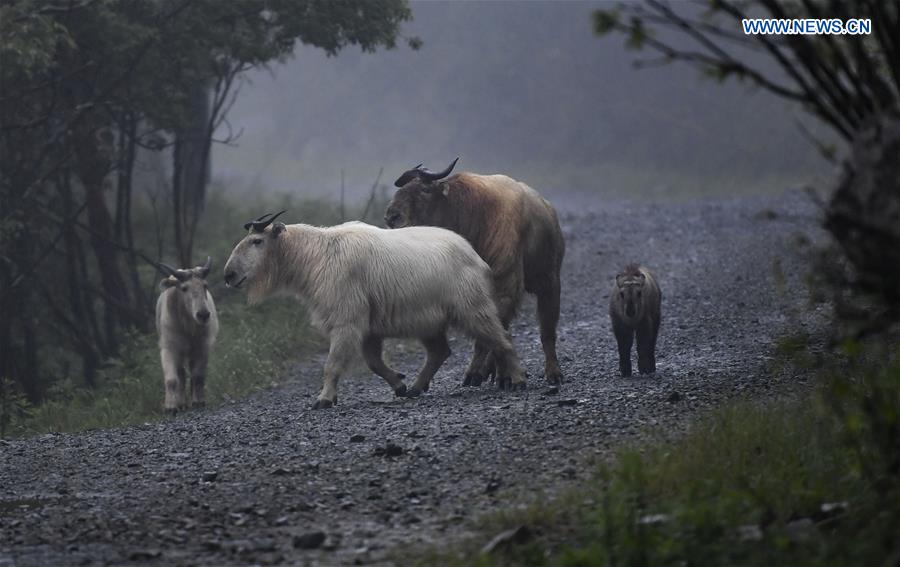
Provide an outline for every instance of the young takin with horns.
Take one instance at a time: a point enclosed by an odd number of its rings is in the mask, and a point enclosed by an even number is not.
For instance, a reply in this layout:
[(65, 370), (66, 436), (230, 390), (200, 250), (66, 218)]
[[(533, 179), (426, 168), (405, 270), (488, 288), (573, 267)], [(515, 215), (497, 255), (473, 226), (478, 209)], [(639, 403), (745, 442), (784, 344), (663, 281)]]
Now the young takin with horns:
[[(482, 175), (471, 173), (460, 173), (449, 176), (458, 158), (443, 172), (432, 172), (419, 166), (407, 171), (396, 180), (395, 185), (399, 187), (385, 213), (385, 223), (392, 228), (424, 225), (437, 226), (451, 230), (465, 237), (476, 251), (491, 267), (498, 310), (504, 327), (508, 328), (521, 302), (524, 291), (537, 296), (537, 312), (545, 361), (545, 379), (552, 384), (560, 384), (563, 379), (556, 352), (556, 335), (560, 309), (560, 272), (565, 250), (565, 245), (555, 209), (532, 188), (505, 175)], [(493, 373), (493, 357), (483, 344), (476, 343), (475, 352), (464, 381), (464, 385), (478, 385)]]
[(219, 326), (215, 304), (207, 286), (206, 278), (211, 268), (211, 258), (208, 257), (204, 266), (191, 269), (175, 269), (163, 264), (158, 265), (159, 269), (168, 276), (160, 282), (161, 293), (156, 304), (156, 323), (165, 388), (165, 410), (173, 413), (189, 404), (186, 393), (187, 371), (191, 376), (191, 401), (196, 407), (205, 403), (204, 391), (207, 365), (211, 349), (216, 339)]
[[(250, 232), (236, 245), (225, 267), (225, 284), (238, 288), (246, 285), (250, 302), (257, 302), (274, 294), (289, 294), (302, 300), (309, 308), (313, 324), (329, 336), (330, 346), (324, 369), (324, 383), (313, 409), (328, 408), (337, 402), (337, 381), (360, 351), (369, 368), (388, 382), (397, 396), (415, 397), (428, 390), (432, 378), (451, 352), (445, 335), (448, 327), (456, 327), (497, 353), (500, 387), (524, 388), (524, 371), (500, 321), (492, 295), (490, 269), (463, 238), (453, 232), (431, 226), (390, 231), (355, 221), (332, 227), (322, 227), (274, 222), (278, 215), (266, 215), (244, 225)], [(383, 338), (418, 338), (426, 349), (427, 361), (409, 390), (403, 383), (403, 375), (388, 367), (382, 359)]]

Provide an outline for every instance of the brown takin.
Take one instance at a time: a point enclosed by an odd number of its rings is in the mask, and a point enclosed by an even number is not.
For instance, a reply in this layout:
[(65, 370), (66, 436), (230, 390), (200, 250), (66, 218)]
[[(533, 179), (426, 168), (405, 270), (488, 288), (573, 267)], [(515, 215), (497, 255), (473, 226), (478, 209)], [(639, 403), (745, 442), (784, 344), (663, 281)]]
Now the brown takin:
[[(566, 248), (555, 209), (531, 187), (504, 175), (482, 175), (471, 173), (459, 173), (448, 177), (459, 157), (446, 170), (436, 173), (418, 166), (402, 174), (394, 184), (399, 187), (385, 213), (385, 222), (391, 229), (417, 225), (430, 225), (449, 229), (465, 237), (492, 270), (495, 297), (502, 323), (508, 328), (521, 302), (524, 291), (537, 296), (537, 311), (545, 360), (545, 379), (552, 384), (561, 383), (563, 378), (556, 352), (556, 334), (560, 308), (560, 270)], [(494, 372), (494, 355), (483, 345), (476, 342), (475, 353), (466, 374), (464, 385), (478, 385)]]
[(159, 346), (165, 386), (165, 409), (170, 413), (188, 405), (186, 386), (188, 369), (191, 376), (191, 403), (195, 406), (203, 405), (206, 371), (210, 351), (216, 339), (219, 327), (216, 308), (206, 282), (212, 261), (208, 257), (205, 266), (189, 269), (174, 269), (164, 264), (159, 264), (159, 269), (169, 276), (159, 283), (162, 290), (156, 305), (156, 324), (159, 337)]
[(641, 374), (655, 373), (655, 349), (661, 317), (661, 291), (652, 274), (645, 268), (631, 263), (617, 276), (611, 292), (609, 310), (612, 326), (618, 345), (620, 373), (626, 378), (632, 375), (631, 356), (631, 349), (635, 336), (637, 340), (638, 368)]

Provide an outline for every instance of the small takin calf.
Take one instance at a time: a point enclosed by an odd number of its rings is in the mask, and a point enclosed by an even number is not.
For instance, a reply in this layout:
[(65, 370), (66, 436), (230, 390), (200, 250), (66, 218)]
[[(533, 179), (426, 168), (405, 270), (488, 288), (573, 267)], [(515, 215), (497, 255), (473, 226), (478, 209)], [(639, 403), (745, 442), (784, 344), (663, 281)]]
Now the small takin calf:
[[(337, 402), (337, 382), (360, 350), (369, 368), (387, 381), (397, 396), (414, 397), (427, 390), (434, 375), (450, 353), (445, 331), (454, 326), (492, 349), (498, 356), (500, 386), (524, 387), (524, 371), (501, 323), (492, 294), (490, 269), (463, 237), (444, 229), (429, 227), (385, 230), (358, 221), (323, 228), (300, 224), (272, 223), (278, 215), (268, 214), (244, 225), (250, 233), (237, 244), (224, 268), (226, 284), (238, 288), (247, 282), (249, 302), (254, 303), (274, 294), (290, 294), (304, 301), (309, 307), (313, 324), (330, 336), (330, 348), (324, 371), (324, 386), (312, 408), (328, 408)], [(418, 338), (427, 351), (427, 361), (409, 390), (403, 383), (403, 375), (388, 367), (382, 359), (382, 339), (390, 337)]]
[(631, 263), (617, 277), (611, 293), (609, 311), (613, 329), (618, 345), (620, 373), (624, 378), (632, 375), (631, 356), (631, 349), (635, 335), (637, 339), (638, 369), (642, 374), (655, 372), (655, 348), (661, 317), (661, 292), (652, 274), (645, 268)]
[(186, 386), (188, 369), (191, 375), (192, 403), (196, 407), (205, 403), (204, 392), (206, 370), (210, 351), (216, 339), (219, 327), (216, 308), (205, 279), (211, 267), (211, 258), (208, 257), (204, 266), (191, 269), (174, 269), (163, 264), (158, 267), (169, 276), (160, 282), (161, 293), (156, 304), (156, 322), (165, 387), (165, 409), (171, 413), (187, 406)]

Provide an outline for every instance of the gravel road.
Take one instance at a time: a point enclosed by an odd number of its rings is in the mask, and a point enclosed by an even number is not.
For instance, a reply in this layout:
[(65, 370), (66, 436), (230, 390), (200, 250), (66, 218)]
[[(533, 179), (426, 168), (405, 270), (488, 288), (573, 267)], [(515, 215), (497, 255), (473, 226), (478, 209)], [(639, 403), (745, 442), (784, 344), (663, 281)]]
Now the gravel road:
[[(567, 242), (559, 350), (566, 383), (554, 395), (542, 381), (543, 361), (530, 298), (513, 326), (514, 339), (529, 373), (529, 387), (525, 392), (501, 393), (486, 385), (472, 390), (460, 386), (471, 348), (462, 338), (451, 341), (454, 353), (436, 377), (428, 394), (416, 400), (395, 399), (385, 383), (360, 367), (341, 383), (338, 407), (314, 412), (309, 409), (321, 384), (321, 357), (296, 364), (286, 385), (236, 403), (141, 426), (0, 442), (0, 565), (172, 564), (319, 564), (383, 562), (395, 549), (451, 540), (470, 533), (472, 518), (541, 495), (547, 496), (590, 474), (589, 462), (608, 453), (610, 448), (654, 428), (677, 432), (707, 408), (737, 397), (774, 395), (787, 384), (765, 372), (774, 339), (792, 320), (789, 311), (804, 302), (803, 263), (793, 241), (799, 232), (816, 237), (815, 212), (800, 193), (781, 196), (713, 200), (661, 205), (615, 203), (593, 212), (563, 210), (561, 217)], [(664, 293), (656, 377), (620, 378), (606, 307), (612, 277), (628, 261), (639, 261), (654, 271)], [(413, 344), (396, 342), (386, 349), (391, 362), (410, 377), (425, 358)]]

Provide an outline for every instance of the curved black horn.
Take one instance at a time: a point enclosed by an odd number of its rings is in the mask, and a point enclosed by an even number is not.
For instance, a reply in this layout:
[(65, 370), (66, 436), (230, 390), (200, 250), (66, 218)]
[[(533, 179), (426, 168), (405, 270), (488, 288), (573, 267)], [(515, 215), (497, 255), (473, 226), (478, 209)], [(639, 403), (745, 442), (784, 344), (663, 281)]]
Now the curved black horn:
[(426, 169), (421, 169), (421, 174), (420, 175), (423, 180), (434, 181), (442, 179), (448, 176), (451, 172), (460, 158), (456, 157), (450, 164), (446, 169), (438, 173), (432, 172)]
[(255, 220), (245, 223), (244, 228), (248, 230), (252, 229), (255, 232), (262, 232), (281, 215), (288, 211), (284, 210), (274, 215), (270, 213), (263, 215)]
[(433, 182), (447, 177), (451, 172), (460, 158), (456, 157), (444, 171), (438, 172), (433, 172), (421, 166), (424, 164), (420, 164), (414, 168), (406, 171), (394, 183), (396, 187), (401, 187), (410, 182), (412, 179), (417, 178), (427, 182)]
[(272, 213), (267, 213), (255, 219), (249, 221), (243, 225), (245, 230), (249, 230), (254, 224), (259, 222), (262, 221), (268, 217), (272, 215)]
[(212, 257), (208, 256), (205, 264), (200, 268), (201, 277), (205, 279), (207, 276), (211, 268), (212, 262), (211, 258)]
[(157, 264), (158, 269), (168, 276), (174, 277), (180, 281), (184, 281), (190, 277), (190, 273), (183, 270), (176, 269), (169, 266), (159, 261)]

